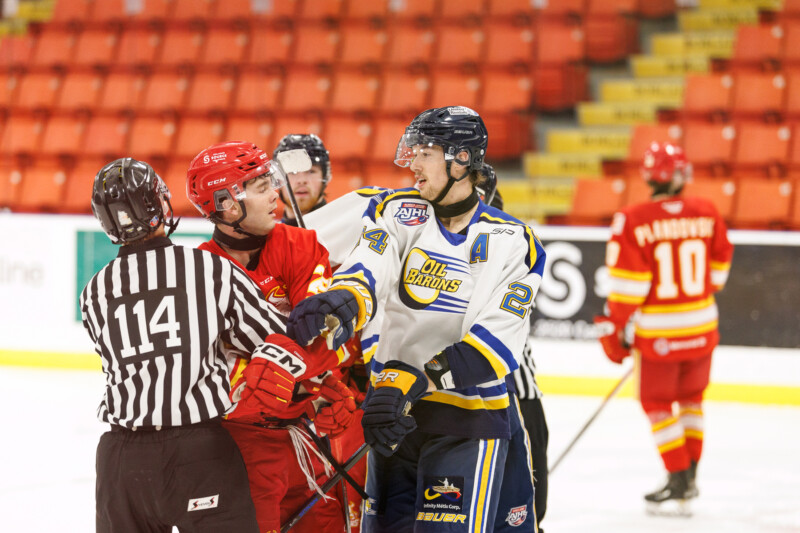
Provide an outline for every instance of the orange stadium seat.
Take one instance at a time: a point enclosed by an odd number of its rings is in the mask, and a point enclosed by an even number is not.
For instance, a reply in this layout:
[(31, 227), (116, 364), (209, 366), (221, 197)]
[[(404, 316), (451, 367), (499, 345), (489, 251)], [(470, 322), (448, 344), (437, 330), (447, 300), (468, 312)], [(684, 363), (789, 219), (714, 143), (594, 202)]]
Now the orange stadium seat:
[(334, 157), (331, 163), (331, 172), (332, 178), (325, 190), (327, 200), (331, 201), (335, 199), (362, 187), (365, 185), (365, 179), (362, 167), (358, 164), (350, 161), (342, 162)]
[(246, 69), (240, 75), (235, 87), (234, 102), (233, 107), (238, 112), (251, 113), (276, 109), (282, 93), (284, 82), (279, 72), (267, 72), (256, 69)]
[(163, 39), (162, 33), (153, 29), (128, 29), (122, 33), (116, 56), (116, 64), (121, 66), (152, 65), (155, 61)]
[(367, 155), (373, 132), (371, 121), (361, 117), (337, 116), (326, 116), (323, 123), (324, 142), (327, 148), (338, 160), (349, 159), (364, 159)]
[(537, 65), (535, 72), (534, 93), (534, 100), (540, 109), (552, 111), (563, 110), (574, 108), (576, 103), (588, 98), (588, 74), (585, 66), (572, 64)]
[(145, 111), (158, 112), (175, 112), (183, 109), (186, 99), (187, 91), (189, 87), (190, 81), (188, 76), (172, 71), (174, 72), (161, 72), (153, 74), (149, 79), (144, 93), (144, 97), (140, 104), (140, 109)]
[(737, 192), (731, 219), (732, 225), (738, 228), (760, 228), (783, 227), (788, 224), (791, 206), (792, 194), (792, 182), (788, 180), (782, 180), (746, 177), (738, 180)]
[(282, 137), (288, 134), (299, 134), (297, 133), (322, 135), (322, 118), (316, 113), (305, 113), (303, 114), (294, 114), (278, 115), (274, 121), (274, 130), (273, 143), (277, 144)]
[(362, 0), (347, 0), (345, 10), (345, 20), (352, 20), (382, 19), (388, 16), (389, 2), (381, 1), (366, 2)]
[[(115, 21), (127, 18), (130, 16), (125, 0), (104, 0), (99, 2), (95, 1), (92, 2), (93, 6), (88, 12), (84, 20), (89, 20), (103, 22)], [(64, 0), (61, 0), (55, 4), (64, 3)], [(145, 5), (151, 2), (141, 2)]]
[(542, 18), (537, 21), (538, 34), (537, 39), (537, 60), (541, 63), (563, 63), (583, 60), (585, 56), (583, 30), (578, 26), (559, 21)]
[(251, 142), (255, 144), (269, 153), (270, 153), (280, 138), (274, 138), (274, 126), (273, 121), (262, 118), (244, 117), (230, 118), (225, 136), (225, 141), (231, 141), (235, 140)]
[(480, 19), (486, 15), (486, 8), (484, 0), (440, 0), (439, 15), (442, 19), (450, 21), (462, 18), (471, 18)]
[(81, 149), (83, 145), (83, 137), (86, 127), (86, 119), (70, 116), (53, 116), (47, 122), (38, 151), (46, 154), (73, 155), (78, 153)]
[(97, 107), (100, 110), (112, 112), (114, 111), (133, 110), (138, 108), (142, 99), (146, 85), (146, 78), (144, 75), (125, 72), (116, 73), (112, 72), (106, 77)]
[(379, 92), (380, 80), (376, 74), (339, 70), (334, 77), (331, 98), (331, 109), (342, 112), (363, 111), (370, 111), (375, 109)]
[(148, 161), (153, 158), (165, 157), (173, 153), (173, 143), (176, 131), (176, 125), (174, 120), (166, 118), (138, 117), (132, 122), (128, 152), (130, 156), (140, 160)]
[(637, 12), (642, 18), (649, 19), (657, 19), (675, 15), (677, 9), (676, 0), (638, 0)]
[(687, 158), (692, 162), (696, 175), (727, 175), (730, 171), (730, 164), (736, 132), (736, 128), (732, 125), (688, 122), (684, 128), (684, 148)]
[(478, 27), (463, 25), (442, 25), (438, 28), (437, 45), (434, 60), (438, 65), (455, 66), (465, 63), (478, 63), (483, 55), (483, 47), (485, 40), (485, 35), (482, 29)]
[(481, 113), (494, 112), (508, 112), (518, 110), (529, 110), (532, 104), (533, 76), (526, 72), (501, 71), (491, 72), (484, 71), (483, 91), (478, 108)]
[(771, 176), (781, 176), (786, 174), (786, 164), (791, 143), (791, 128), (785, 125), (743, 122), (738, 125), (733, 157), (733, 163), (735, 172), (757, 172), (762, 175)]
[(171, 193), (170, 203), (176, 216), (200, 216), (200, 213), (189, 200), (186, 193), (186, 178), (191, 159), (176, 157), (171, 159), (166, 167), (166, 171), (160, 174)]
[(72, 64), (80, 66), (86, 66), (109, 65), (113, 61), (119, 39), (118, 32), (111, 30), (101, 30), (87, 29), (80, 33), (75, 49), (75, 53), (71, 61)]
[(62, 29), (54, 27), (42, 32), (39, 36), (36, 43), (31, 60), (31, 64), (38, 66), (45, 66), (66, 65), (70, 63), (74, 55), (77, 39), (77, 35), (73, 30)]
[(332, 63), (337, 56), (338, 46), (341, 39), (341, 33), (337, 28), (322, 24), (311, 23), (303, 25), (302, 31), (295, 32), (294, 38), (295, 42), (293, 57), (294, 64), (309, 65), (314, 65), (322, 63)]
[(82, 149), (82, 153), (92, 156), (101, 157), (110, 161), (123, 156), (127, 147), (128, 136), (130, 129), (130, 120), (123, 116), (98, 115), (91, 118), (87, 125)]
[(18, 85), (21, 77), (19, 74), (0, 71), (0, 110), (11, 107), (15, 100)]
[(731, 109), (733, 115), (737, 118), (756, 118), (775, 123), (781, 119), (786, 91), (786, 77), (781, 73), (763, 73), (741, 72), (734, 77), (733, 95)]
[(331, 83), (331, 75), (325, 72), (299, 68), (289, 71), (286, 76), (282, 110), (287, 111), (321, 110), (326, 109)]
[(372, 145), (367, 154), (367, 158), (378, 162), (393, 161), (395, 156), (398, 143), (411, 119), (388, 117), (377, 118), (374, 123), (372, 139)]
[(61, 87), (61, 77), (56, 73), (39, 73), (33, 72), (24, 76), (20, 81), (16, 101), (16, 107), (22, 109), (51, 109), (55, 103), (56, 98)]
[(651, 189), (638, 173), (628, 175), (626, 178), (626, 184), (624, 197), (622, 205), (624, 207), (648, 201), (651, 195)]
[(428, 96), (431, 84), (430, 79), (427, 75), (393, 69), (385, 69), (381, 87), (381, 92), (378, 105), (380, 111), (390, 113), (404, 113), (411, 112), (416, 113), (428, 107)]
[(567, 217), (569, 222), (573, 224), (608, 225), (614, 213), (621, 207), (623, 195), (625, 188), (625, 181), (620, 178), (601, 178), (599, 179), (577, 179), (575, 183), (575, 189), (570, 212)]
[(0, 207), (16, 208), (17, 203), (21, 192), (22, 172), (22, 168), (18, 165), (10, 160), (0, 160)]
[(382, 63), (388, 37), (388, 33), (384, 27), (374, 27), (363, 24), (348, 24), (343, 28), (341, 50), (339, 56), (339, 63), (345, 65), (353, 65), (365, 63)]
[(518, 113), (481, 113), (487, 128), (491, 132), (488, 148), (489, 157), (498, 159), (517, 158), (525, 151), (534, 148), (530, 140), (533, 121), (532, 115), (522, 115)]
[(93, 0), (75, 0), (67, 1), (61, 0), (54, 3), (53, 7), (52, 22), (84, 21), (88, 18), (92, 8), (98, 3)]
[(598, 13), (603, 14), (617, 14), (624, 13), (629, 14), (637, 12), (637, 0), (585, 0), (585, 9), (587, 14), (594, 14)]
[(316, 0), (313, 2), (303, 1), (298, 18), (310, 20), (327, 18), (338, 19), (343, 11), (344, 0)]
[(708, 199), (714, 205), (721, 216), (726, 220), (730, 220), (732, 212), (736, 189), (736, 183), (732, 180), (726, 179), (695, 177), (684, 187), (684, 194), (688, 197), (698, 197)]
[(58, 95), (56, 107), (60, 110), (65, 111), (88, 110), (92, 109), (96, 106), (101, 94), (103, 83), (103, 77), (97, 73), (79, 72), (70, 72), (66, 74), (63, 80), (61, 89)]
[(796, 230), (800, 229), (800, 180), (796, 179), (792, 181), (793, 193), (791, 211), (789, 216), (788, 223), (791, 228)]
[(768, 24), (760, 25), (741, 25), (737, 28), (733, 54), (731, 61), (734, 67), (745, 67), (762, 68), (770, 70), (774, 70), (779, 66), (782, 53), (782, 42), (783, 34), (781, 26)]
[[(787, 79), (786, 84), (786, 99), (784, 104), (783, 113), (786, 119), (792, 121), (797, 121), (800, 117), (800, 70), (792, 68), (784, 72)], [(800, 46), (800, 41), (797, 45)]]
[[(193, 20), (208, 20), (211, 16), (217, 0), (175, 0), (173, 10), (171, 14), (171, 19), (182, 21)], [(226, 1), (222, 0), (223, 4)]]
[[(147, 0), (140, 3), (142, 8), (138, 11), (129, 14), (134, 20), (149, 21), (162, 20), (169, 19), (172, 12), (172, 8), (174, 4), (174, 0)], [(225, 0), (227, 4), (233, 0)], [(95, 2), (99, 3), (103, 2)]]
[(282, 64), (287, 62), (294, 39), (293, 33), (287, 29), (282, 29), (267, 27), (253, 32), (251, 36), (252, 43), (246, 58), (246, 63), (266, 66), (276, 64)]
[(725, 120), (728, 116), (732, 100), (733, 84), (733, 78), (728, 74), (690, 74), (686, 76), (686, 81), (682, 111), (684, 115), (690, 118), (700, 118), (714, 121)]
[(388, 48), (387, 62), (392, 65), (405, 65), (426, 64), (432, 56), (435, 39), (435, 34), (430, 28), (422, 26), (408, 26), (395, 24), (390, 32)]
[(223, 141), (224, 125), (221, 119), (212, 119), (185, 117), (178, 122), (178, 130), (174, 154), (179, 157), (192, 158), (205, 148), (209, 146)]
[(586, 60), (597, 63), (607, 63), (620, 61), (638, 49), (639, 34), (638, 29), (638, 19), (617, 13), (600, 13), (598, 14), (588, 14), (584, 20), (583, 28), (585, 47)]
[(186, 104), (186, 110), (192, 112), (202, 112), (214, 110), (227, 111), (231, 105), (235, 83), (235, 79), (232, 73), (224, 73), (202, 72), (195, 75), (189, 89)]
[(18, 209), (25, 211), (38, 211), (42, 210), (51, 211), (58, 209), (61, 203), (64, 186), (66, 182), (66, 175), (63, 164), (58, 161), (39, 161), (33, 165), (25, 168), (20, 185), (20, 192), (17, 204)]
[(436, 14), (437, 3), (429, 0), (404, 0), (401, 2), (388, 2), (392, 17), (403, 19), (428, 19), (433, 18)]
[(0, 68), (16, 66), (26, 66), (30, 63), (33, 56), (36, 40), (30, 35), (25, 35), (21, 36), (7, 36), (0, 39)]
[(669, 143), (681, 145), (682, 141), (681, 135), (682, 131), (680, 126), (676, 124), (636, 124), (631, 131), (631, 139), (628, 150), (628, 160), (638, 167), (641, 162), (645, 152), (652, 142)]
[(43, 117), (22, 115), (16, 116), (12, 114), (7, 120), (0, 139), (0, 153), (5, 155), (4, 159), (13, 154), (35, 152), (39, 144), (45, 124)]
[(487, 66), (504, 66), (517, 63), (528, 64), (534, 59), (535, 33), (532, 26), (528, 23), (514, 24), (498, 21), (490, 21), (485, 25), (486, 47), (484, 61)]
[(455, 101), (459, 104), (472, 108), (477, 108), (479, 92), (481, 88), (481, 81), (479, 76), (475, 74), (438, 70), (434, 75), (432, 81), (431, 101), (430, 103), (431, 107), (438, 107), (452, 105)]
[(67, 176), (67, 181), (63, 191), (63, 196), (59, 211), (73, 213), (91, 213), (91, 196), (94, 179), (97, 173), (108, 161), (104, 159), (87, 157), (77, 158), (74, 166), (68, 169)]
[(800, 19), (788, 20), (784, 22), (783, 27), (784, 37), (783, 41), (782, 60), (786, 67), (790, 68), (800, 66)]
[(230, 28), (221, 28), (219, 29), (211, 29), (206, 36), (204, 50), (200, 58), (200, 62), (207, 65), (230, 66), (238, 65), (244, 58), (250, 44), (250, 36), (248, 32), (240, 29)]
[(415, 182), (413, 173), (407, 168), (402, 168), (393, 164), (392, 160), (387, 160), (380, 162), (376, 162), (367, 166), (365, 172), (365, 183), (369, 186), (381, 187), (393, 189), (399, 189), (413, 187)]
[(197, 63), (204, 43), (205, 36), (203, 32), (199, 30), (184, 29), (179, 27), (175, 27), (167, 30), (164, 35), (164, 39), (158, 61), (162, 65), (167, 66), (190, 65)]

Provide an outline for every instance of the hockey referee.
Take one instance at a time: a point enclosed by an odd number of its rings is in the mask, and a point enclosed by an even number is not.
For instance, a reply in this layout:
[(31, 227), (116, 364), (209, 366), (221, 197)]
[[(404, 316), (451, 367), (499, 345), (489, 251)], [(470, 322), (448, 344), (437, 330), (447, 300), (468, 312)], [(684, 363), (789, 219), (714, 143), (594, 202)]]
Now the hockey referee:
[[(124, 157), (105, 165), (95, 177), (91, 203), (94, 214), (113, 243), (121, 245), (118, 256), (92, 278), (79, 298), (83, 322), (100, 356), (106, 379), (105, 395), (98, 409), (98, 419), (111, 424), (111, 430), (101, 436), (96, 456), (96, 531), (101, 532), (171, 531), (173, 525), (186, 532), (258, 532), (244, 461), (235, 443), (219, 421), (232, 404), (225, 350), (226, 344), (247, 353), (274, 353), (275, 345), (262, 344), (269, 334), (284, 331), (283, 319), (267, 304), (256, 285), (234, 264), (213, 254), (172, 244), (168, 237), (175, 229), (168, 188), (148, 164)], [(305, 366), (301, 355), (283, 351), (278, 359), (291, 362), (289, 373), (273, 360), (252, 367), (261, 369), (253, 382), (270, 377), (284, 380), (290, 395), (296, 379), (290, 369)], [(241, 397), (262, 398), (271, 391), (250, 392)]]

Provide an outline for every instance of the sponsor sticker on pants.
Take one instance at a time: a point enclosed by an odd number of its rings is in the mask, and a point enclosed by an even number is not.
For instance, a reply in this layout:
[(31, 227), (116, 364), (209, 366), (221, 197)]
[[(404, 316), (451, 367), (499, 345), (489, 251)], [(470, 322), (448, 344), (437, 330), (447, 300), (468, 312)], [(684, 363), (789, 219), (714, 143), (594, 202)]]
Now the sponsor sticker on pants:
[(423, 503), (422, 508), (427, 511), (461, 512), (463, 507), (464, 480), (463, 476), (424, 476), (424, 484)]
[(200, 498), (190, 499), (188, 505), (188, 511), (196, 511), (214, 508), (218, 507), (219, 494)]

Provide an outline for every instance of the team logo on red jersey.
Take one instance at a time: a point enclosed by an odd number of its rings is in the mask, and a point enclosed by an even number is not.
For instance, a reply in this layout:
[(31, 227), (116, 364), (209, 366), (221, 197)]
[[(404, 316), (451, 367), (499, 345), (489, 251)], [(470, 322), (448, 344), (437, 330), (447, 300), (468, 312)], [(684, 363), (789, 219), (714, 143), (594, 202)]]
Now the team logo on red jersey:
[(508, 515), (505, 520), (509, 525), (513, 527), (517, 527), (524, 523), (527, 517), (527, 505), (511, 508)]
[(429, 216), (427, 212), (428, 205), (414, 202), (403, 202), (395, 215), (395, 217), (401, 224), (409, 226), (414, 226), (423, 224), (428, 220)]

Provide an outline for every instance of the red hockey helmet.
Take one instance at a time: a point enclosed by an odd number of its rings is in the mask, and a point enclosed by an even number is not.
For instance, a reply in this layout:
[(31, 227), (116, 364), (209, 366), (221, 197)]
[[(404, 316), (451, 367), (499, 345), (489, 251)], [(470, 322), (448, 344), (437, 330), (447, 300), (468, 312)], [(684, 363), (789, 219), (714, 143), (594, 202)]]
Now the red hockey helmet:
[(666, 143), (653, 142), (645, 152), (640, 169), (640, 173), (645, 181), (660, 184), (669, 184), (676, 180), (676, 173), (680, 174), (678, 178), (683, 182), (689, 175), (691, 171), (691, 167), (682, 149), (677, 145)]
[[(186, 188), (188, 197), (202, 215), (217, 223), (222, 221), (216, 213), (223, 209), (222, 202), (228, 198), (239, 203), (246, 197), (245, 188), (246, 182), (257, 177), (268, 176), (273, 188), (278, 189), (285, 184), (285, 177), (280, 167), (272, 162), (267, 153), (250, 142), (231, 141), (213, 145), (203, 150), (191, 161), (187, 174)], [(242, 217), (232, 225), (237, 226), (247, 215), (242, 204)]]

